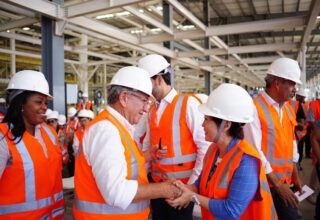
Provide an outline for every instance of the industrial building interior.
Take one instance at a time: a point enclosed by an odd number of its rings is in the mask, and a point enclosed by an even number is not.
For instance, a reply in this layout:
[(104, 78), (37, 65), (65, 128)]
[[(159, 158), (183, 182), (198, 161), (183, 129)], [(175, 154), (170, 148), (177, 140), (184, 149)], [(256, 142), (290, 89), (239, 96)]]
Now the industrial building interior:
[[(88, 92), (90, 100), (94, 98), (96, 92), (100, 90), (104, 101), (106, 96), (106, 85), (119, 68), (130, 65), (136, 65), (140, 58), (148, 54), (155, 53), (165, 56), (175, 69), (174, 86), (177, 91), (184, 93), (208, 93), (223, 82), (237, 83), (249, 91), (258, 91), (265, 86), (264, 78), (267, 70), (272, 61), (280, 57), (288, 57), (296, 60), (300, 63), (303, 85), (299, 88), (307, 91), (309, 100), (314, 99), (317, 91), (320, 91), (320, 0), (162, 0), (1, 0), (0, 8), (0, 97), (5, 97), (8, 81), (15, 72), (26, 69), (39, 70), (46, 75), (51, 72), (49, 81), (55, 98), (61, 93), (64, 83), (77, 84), (79, 90)], [(62, 101), (57, 97), (56, 102)]]

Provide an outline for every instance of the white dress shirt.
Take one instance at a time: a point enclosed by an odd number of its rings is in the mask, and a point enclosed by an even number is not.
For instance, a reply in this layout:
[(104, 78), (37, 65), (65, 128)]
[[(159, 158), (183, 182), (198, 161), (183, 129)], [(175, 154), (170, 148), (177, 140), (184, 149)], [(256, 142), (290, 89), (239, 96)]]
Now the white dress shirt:
[[(0, 134), (0, 179), (7, 165), (7, 164), (12, 156), (9, 152), (8, 148), (7, 143), (1, 131)], [(47, 148), (42, 138), (40, 129), (41, 125), (36, 125), (35, 128), (35, 135), (34, 137), (38, 140), (42, 147), (44, 155), (48, 158), (48, 155)]]
[[(257, 109), (255, 107), (254, 112), (254, 121), (251, 123), (247, 123), (244, 127), (244, 131), (245, 139), (253, 146), (255, 146), (259, 153), (267, 175), (272, 172), (272, 169), (270, 164), (261, 149), (262, 134), (260, 121), (258, 115)], [(279, 116), (282, 124), (283, 112), (284, 111), (283, 106), (281, 106), (269, 96), (266, 92), (262, 92), (263, 97), (265, 98), (269, 105), (272, 105), (275, 109)], [(297, 149), (297, 145), (295, 140), (293, 140), (293, 162), (298, 162), (299, 158), (299, 155)]]
[[(104, 199), (109, 205), (125, 209), (130, 205), (137, 192), (138, 186), (138, 182), (135, 180), (130, 180), (126, 179), (127, 173), (127, 163), (125, 157), (125, 149), (121, 141), (120, 133), (119, 133), (117, 128), (109, 121), (103, 120), (94, 124), (85, 132), (83, 142), (83, 149), (84, 155), (89, 165), (91, 166), (93, 175), (95, 178), (96, 183)], [(133, 135), (134, 128), (119, 112), (107, 105), (107, 110), (125, 127), (131, 136)]]
[[(211, 143), (206, 141), (205, 142), (205, 137), (204, 130), (202, 126), (204, 119), (204, 115), (198, 111), (199, 101), (193, 97), (189, 97), (187, 103), (186, 115), (186, 119), (187, 125), (191, 132), (193, 136), (194, 141), (197, 146), (197, 154), (195, 166), (193, 172), (188, 181), (188, 184), (193, 184), (198, 178), (202, 170), (202, 166), (203, 158), (208, 148)], [(156, 116), (157, 124), (158, 124), (164, 111), (168, 104), (172, 103), (174, 98), (178, 93), (173, 87), (170, 92), (160, 101), (157, 112)], [(147, 122), (147, 133), (146, 137), (143, 142), (143, 151), (144, 151), (150, 148), (150, 126)]]

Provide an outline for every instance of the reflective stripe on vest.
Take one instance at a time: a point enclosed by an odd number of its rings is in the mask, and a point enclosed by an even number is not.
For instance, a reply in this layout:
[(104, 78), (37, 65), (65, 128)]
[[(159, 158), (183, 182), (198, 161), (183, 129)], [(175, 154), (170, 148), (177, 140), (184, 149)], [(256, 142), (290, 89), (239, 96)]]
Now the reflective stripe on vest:
[(147, 200), (142, 202), (132, 203), (124, 210), (120, 208), (112, 206), (107, 204), (103, 204), (94, 202), (83, 201), (79, 200), (76, 196), (75, 201), (75, 205), (77, 209), (83, 212), (98, 214), (132, 214), (143, 211), (144, 210), (149, 207), (149, 203)]
[(50, 128), (43, 124), (41, 126), (46, 132), (50, 139), (54, 145), (57, 145), (56, 139), (54, 135), (50, 129)]
[[(126, 142), (127, 146), (129, 146), (129, 147), (131, 154), (131, 168), (132, 174), (131, 179), (133, 180), (137, 180), (138, 178), (138, 162), (136, 158), (134, 152), (132, 144), (131, 146), (129, 139), (128, 141), (126, 134), (125, 136), (125, 131), (124, 131), (122, 126), (118, 126), (120, 135), (122, 138), (123, 136)], [(116, 124), (118, 124), (118, 122), (113, 119), (110, 115), (108, 115), (107, 119)]]
[(235, 150), (230, 157), (230, 158), (226, 164), (222, 173), (222, 177), (221, 175), (218, 185), (219, 188), (227, 188), (228, 183), (229, 171), (233, 163), (234, 158), (238, 155), (237, 154), (241, 152), (241, 151), (239, 148)]
[[(7, 214), (16, 213), (20, 212), (31, 211), (43, 208), (47, 206), (52, 205), (52, 197), (48, 197), (38, 200), (28, 201), (23, 203), (19, 203), (10, 205), (0, 205), (0, 214)], [(62, 191), (57, 193), (54, 196), (55, 202), (59, 201), (63, 199), (63, 193)]]
[(282, 165), (282, 166), (286, 165), (286, 159), (284, 159), (274, 158), (274, 154), (275, 140), (275, 126), (273, 122), (272, 118), (267, 106), (266, 105), (262, 99), (262, 97), (261, 96), (256, 99), (262, 108), (267, 120), (268, 135), (267, 146), (267, 158), (270, 163), (270, 164), (277, 165)]
[(172, 165), (185, 163), (192, 162), (196, 160), (196, 154), (182, 155), (180, 143), (180, 124), (180, 120), (182, 105), (184, 97), (185, 96), (180, 96), (178, 99), (174, 110), (172, 124), (172, 133), (173, 143), (174, 157), (172, 158), (166, 158), (159, 160), (160, 164), (167, 165)]
[(165, 178), (169, 179), (178, 178), (178, 179), (189, 178), (192, 174), (193, 171), (191, 170), (186, 170), (188, 171), (183, 171), (167, 172), (163, 173), (163, 172), (156, 171), (152, 171), (152, 174), (159, 177), (160, 178)]

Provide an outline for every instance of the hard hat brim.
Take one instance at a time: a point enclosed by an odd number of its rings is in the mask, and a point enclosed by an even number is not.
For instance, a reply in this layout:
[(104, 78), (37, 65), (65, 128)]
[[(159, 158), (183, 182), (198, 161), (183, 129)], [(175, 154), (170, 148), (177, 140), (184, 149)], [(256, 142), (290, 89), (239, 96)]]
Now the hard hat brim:
[(228, 121), (239, 123), (249, 123), (253, 121), (253, 119), (252, 117), (248, 117), (248, 119), (244, 120), (235, 119), (233, 118), (229, 118), (225, 116), (214, 112), (210, 109), (207, 107), (206, 103), (205, 103), (198, 106), (198, 110), (203, 114), (205, 115), (214, 117)]
[(281, 78), (288, 80), (289, 80), (296, 83), (297, 84), (301, 85), (302, 84), (301, 80), (299, 80), (293, 79), (288, 77), (280, 76), (279, 75), (274, 73), (268, 72), (267, 74), (275, 76)]

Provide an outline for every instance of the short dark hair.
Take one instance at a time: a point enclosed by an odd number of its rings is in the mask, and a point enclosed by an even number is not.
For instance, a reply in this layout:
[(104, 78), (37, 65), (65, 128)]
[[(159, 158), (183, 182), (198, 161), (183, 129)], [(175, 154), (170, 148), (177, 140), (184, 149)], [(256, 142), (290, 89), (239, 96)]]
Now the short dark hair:
[(158, 75), (158, 74), (151, 77), (151, 79), (155, 80), (158, 76), (161, 76), (167, 85), (171, 85), (171, 74), (169, 73), (164, 74), (162, 75), (163, 74)]
[[(240, 139), (244, 139), (243, 125), (244, 125), (243, 123), (231, 122), (231, 126), (229, 130), (228, 129), (228, 133), (231, 137)], [(209, 117), (217, 124), (218, 128), (221, 124), (222, 122), (222, 119), (214, 117)]]

